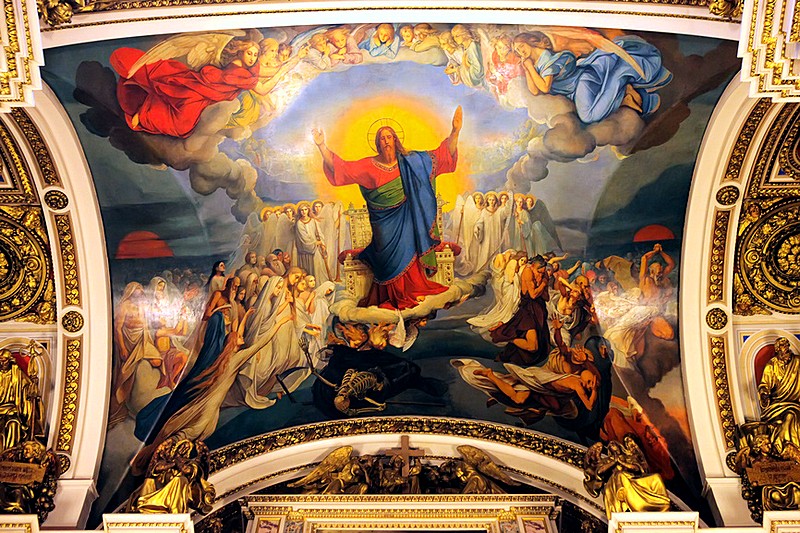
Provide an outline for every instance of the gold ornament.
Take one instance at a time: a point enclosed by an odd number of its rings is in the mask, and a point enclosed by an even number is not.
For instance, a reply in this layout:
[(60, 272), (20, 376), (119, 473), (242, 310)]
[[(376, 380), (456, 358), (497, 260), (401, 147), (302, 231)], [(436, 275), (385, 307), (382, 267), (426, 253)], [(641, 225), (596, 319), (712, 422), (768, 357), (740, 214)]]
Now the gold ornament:
[(727, 325), (728, 319), (727, 315), (724, 310), (718, 308), (714, 308), (709, 310), (706, 316), (706, 322), (709, 327), (715, 330), (721, 330)]
[(43, 521), (54, 507), (53, 499), (56, 491), (56, 481), (60, 473), (58, 460), (52, 450), (47, 450), (44, 444), (46, 437), (44, 430), (44, 407), (42, 403), (38, 373), (44, 356), (42, 348), (34, 341), (30, 341), (24, 354), (28, 357), (27, 370), (23, 370), (18, 364), (14, 354), (7, 348), (0, 349), (0, 425), (3, 431), (3, 437), (0, 441), (0, 513), (38, 514), (39, 521)]
[(44, 194), (45, 203), (53, 210), (62, 210), (66, 208), (69, 204), (69, 200), (66, 194), (59, 190), (51, 190)]
[(71, 333), (76, 333), (82, 329), (84, 324), (84, 319), (81, 313), (73, 310), (66, 313), (62, 318), (62, 324), (65, 330)]
[[(651, 474), (644, 455), (631, 434), (624, 436), (623, 443), (611, 440), (606, 446), (601, 442), (595, 443), (586, 452), (584, 462), (584, 486), (591, 495), (598, 497), (602, 492), (606, 511), (607, 518), (611, 520), (611, 514), (615, 512), (664, 512), (670, 509), (670, 501), (663, 480), (659, 474)], [(604, 450), (607, 455), (603, 456)]]
[(746, 423), (737, 428), (737, 452), (729, 459), (729, 465), (742, 479), (742, 493), (747, 502), (754, 520), (760, 521), (764, 510), (800, 510), (800, 486), (796, 483), (800, 476), (800, 406), (800, 356), (792, 352), (788, 339), (781, 337), (774, 342), (775, 353), (765, 365), (758, 389), (761, 412), (760, 421)]
[(739, 190), (737, 187), (730, 185), (723, 187), (717, 191), (716, 196), (717, 202), (724, 206), (730, 206), (734, 205), (737, 201), (740, 195)]
[(130, 496), (127, 512), (136, 512), (149, 514), (164, 513), (172, 514), (187, 513), (192, 509), (207, 515), (212, 509), (215, 496), (215, 489), (207, 480), (209, 474), (208, 447), (201, 441), (193, 442), (173, 436), (161, 443), (156, 450), (150, 462), (144, 484)]
[(711, 0), (708, 6), (711, 14), (730, 20), (741, 20), (743, 5), (743, 0)]

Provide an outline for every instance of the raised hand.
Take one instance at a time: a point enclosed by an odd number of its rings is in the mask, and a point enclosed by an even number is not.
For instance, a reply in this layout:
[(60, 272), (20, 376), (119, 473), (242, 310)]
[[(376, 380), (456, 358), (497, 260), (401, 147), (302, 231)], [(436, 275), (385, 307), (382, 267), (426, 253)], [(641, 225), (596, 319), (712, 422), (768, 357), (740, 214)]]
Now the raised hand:
[(313, 141), (314, 141), (317, 146), (323, 145), (325, 141), (324, 136), (324, 132), (319, 128), (313, 128), (311, 131)]
[(463, 111), (461, 106), (459, 105), (455, 111), (453, 116), (452, 123), (452, 128), (453, 132), (459, 132), (462, 127), (463, 123)]

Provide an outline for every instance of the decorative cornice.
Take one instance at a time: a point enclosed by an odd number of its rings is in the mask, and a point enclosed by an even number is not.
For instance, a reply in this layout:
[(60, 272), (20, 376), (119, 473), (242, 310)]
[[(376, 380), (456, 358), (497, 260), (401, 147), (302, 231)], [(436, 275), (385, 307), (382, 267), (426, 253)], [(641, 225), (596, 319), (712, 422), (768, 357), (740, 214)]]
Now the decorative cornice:
[(0, 34), (2, 61), (4, 68), (0, 74), (0, 112), (9, 112), (13, 107), (33, 105), (33, 92), (42, 88), (39, 68), (43, 63), (43, 55), (35, 0), (18, 0), (4, 2), (3, 9), (5, 20), (5, 28)]
[(532, 431), (498, 424), (478, 421), (444, 418), (420, 417), (373, 417), (330, 421), (285, 429), (235, 443), (212, 452), (210, 459), (210, 468), (213, 473), (266, 453), (298, 444), (336, 437), (342, 435), (359, 435), (388, 433), (452, 435), (493, 442), (498, 442), (538, 453), (581, 469), (585, 448), (553, 437)]

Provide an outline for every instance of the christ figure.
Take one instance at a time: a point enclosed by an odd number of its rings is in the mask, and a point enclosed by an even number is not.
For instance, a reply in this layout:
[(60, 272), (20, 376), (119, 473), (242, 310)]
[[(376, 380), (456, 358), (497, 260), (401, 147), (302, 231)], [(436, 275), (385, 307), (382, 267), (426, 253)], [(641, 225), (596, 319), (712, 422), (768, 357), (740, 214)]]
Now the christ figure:
[(402, 145), (395, 131), (387, 125), (378, 129), (375, 139), (376, 156), (353, 161), (344, 161), (326, 146), (323, 132), (319, 129), (312, 130), (312, 136), (323, 158), (323, 169), (328, 180), (334, 186), (358, 184), (366, 202), (373, 234), (371, 242), (357, 257), (369, 265), (374, 275), (373, 284), (368, 294), (358, 305), (365, 306), (377, 305), (386, 308), (401, 310), (414, 307), (426, 296), (444, 292), (447, 287), (429, 280), (427, 275), (436, 271), (435, 247), (441, 243), (436, 222), (437, 214), (437, 202), (434, 184), (436, 176), (454, 171), (457, 163), (457, 143), (462, 124), (462, 110), (460, 105), (454, 113), (450, 135), (433, 151), (408, 151)]

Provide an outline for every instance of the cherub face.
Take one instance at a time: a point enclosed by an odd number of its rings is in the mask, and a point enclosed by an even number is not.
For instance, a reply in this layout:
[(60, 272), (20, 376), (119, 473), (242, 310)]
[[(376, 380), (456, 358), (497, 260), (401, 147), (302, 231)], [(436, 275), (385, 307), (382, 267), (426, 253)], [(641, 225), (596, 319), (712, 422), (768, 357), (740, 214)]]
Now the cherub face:
[(387, 43), (390, 39), (390, 29), (382, 25), (378, 28), (377, 33), (378, 38), (381, 43)]
[(336, 29), (331, 34), (331, 41), (337, 49), (343, 49), (346, 45), (348, 34), (346, 30), (342, 29)]
[(495, 50), (500, 58), (505, 58), (510, 51), (510, 49), (503, 40), (499, 40), (495, 42)]
[(280, 50), (278, 54), (278, 58), (281, 63), (288, 61), (290, 57), (292, 52), (291, 48), (285, 48)]
[(259, 60), (260, 64), (263, 66), (270, 66), (275, 65), (279, 62), (278, 57), (278, 46), (272, 46), (263, 51)]
[(401, 27), (400, 33), (403, 39), (406, 43), (413, 41), (414, 37), (414, 32), (412, 28), (407, 26), (402, 28)]
[(242, 56), (242, 61), (244, 66), (249, 67), (254, 66), (259, 57), (259, 50), (258, 46), (252, 46), (243, 51)]

